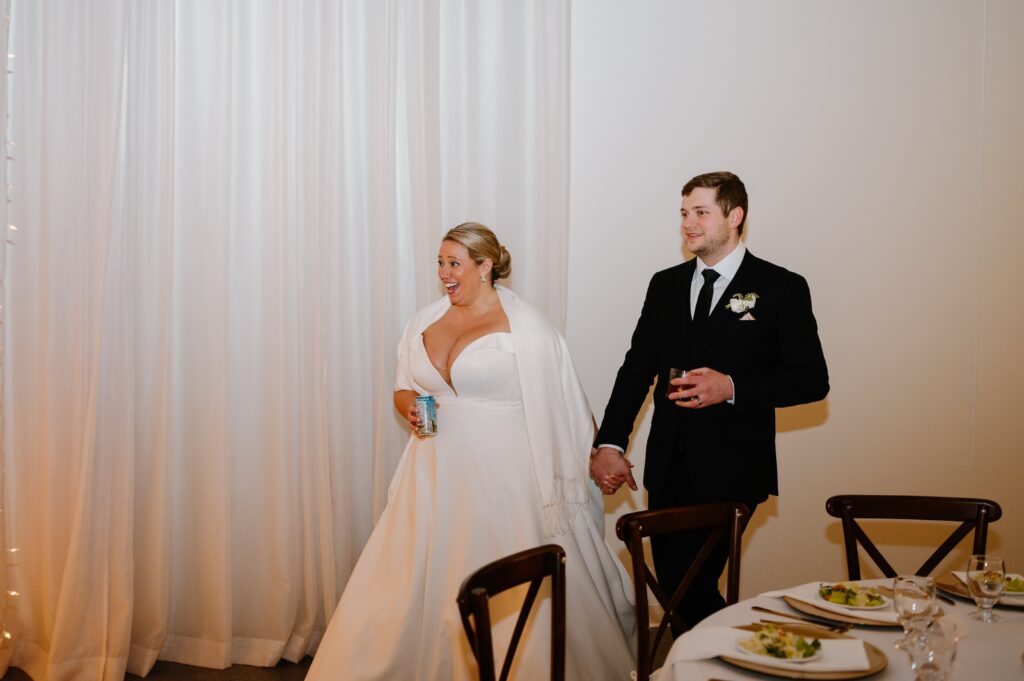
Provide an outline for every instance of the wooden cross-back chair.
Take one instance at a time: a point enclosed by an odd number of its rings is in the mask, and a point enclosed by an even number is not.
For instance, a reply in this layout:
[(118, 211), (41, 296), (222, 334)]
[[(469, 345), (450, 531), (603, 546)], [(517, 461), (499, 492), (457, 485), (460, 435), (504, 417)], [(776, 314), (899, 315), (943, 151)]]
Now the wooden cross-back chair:
[(884, 557), (856, 520), (863, 519), (920, 520), (956, 522), (960, 523), (914, 574), (928, 576), (948, 554), (973, 530), (973, 554), (985, 553), (988, 524), (998, 520), (1003, 512), (998, 503), (986, 499), (922, 496), (882, 495), (837, 495), (826, 500), (826, 512), (842, 522), (846, 562), (850, 580), (859, 580), (861, 576), (858, 545), (862, 547), (886, 577), (895, 577), (897, 572)]
[[(477, 660), (481, 681), (505, 681), (511, 669), (515, 653), (530, 613), (544, 578), (550, 578), (551, 590), (551, 681), (565, 681), (566, 622), (565, 607), (565, 553), (561, 546), (551, 544), (515, 553), (481, 567), (465, 579), (459, 590), (457, 601), (466, 635)], [(495, 677), (495, 666), (489, 606), (489, 599), (507, 590), (529, 582), (529, 587), (519, 614), (499, 676)]]
[[(744, 503), (723, 503), (687, 506), (650, 511), (639, 511), (622, 516), (616, 524), (616, 534), (625, 544), (630, 553), (636, 602), (636, 614), (638, 635), (637, 681), (648, 681), (652, 670), (654, 654), (671, 623), (679, 631), (686, 631), (693, 625), (685, 622), (677, 611), (683, 597), (692, 584), (700, 569), (720, 542), (727, 541), (729, 546), (726, 602), (732, 604), (738, 601), (740, 571), (741, 538), (750, 512)], [(657, 535), (710, 529), (709, 536), (673, 594), (665, 594), (647, 563), (644, 551), (644, 538)], [(649, 619), (648, 586), (664, 611), (652, 643), (648, 624)]]

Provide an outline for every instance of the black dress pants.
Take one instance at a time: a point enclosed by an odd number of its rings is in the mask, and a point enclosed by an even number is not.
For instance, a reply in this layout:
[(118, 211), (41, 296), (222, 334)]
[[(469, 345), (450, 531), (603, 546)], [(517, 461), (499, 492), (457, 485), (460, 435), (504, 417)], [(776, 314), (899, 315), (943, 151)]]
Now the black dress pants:
[[(652, 553), (656, 576), (667, 598), (671, 598), (692, 563), (709, 535), (710, 530), (651, 536)], [(718, 582), (727, 562), (729, 551), (729, 543), (727, 534), (714, 549), (684, 596), (677, 611), (688, 625), (692, 627), (708, 616), (725, 607), (726, 603), (718, 588)], [(739, 501), (749, 508), (748, 522), (757, 506), (764, 499), (709, 499), (692, 489), (690, 485), (677, 486), (665, 485), (669, 488), (648, 495), (649, 509), (654, 510), (690, 505), (728, 501)], [(673, 628), (673, 633), (677, 636), (683, 633)]]

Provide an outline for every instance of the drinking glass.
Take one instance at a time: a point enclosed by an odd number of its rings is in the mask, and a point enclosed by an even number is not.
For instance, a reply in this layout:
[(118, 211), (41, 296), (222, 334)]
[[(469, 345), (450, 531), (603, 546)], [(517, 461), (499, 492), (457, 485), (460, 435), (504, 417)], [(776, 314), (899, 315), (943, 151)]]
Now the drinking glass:
[(984, 554), (971, 556), (967, 568), (967, 588), (979, 608), (969, 616), (985, 623), (992, 623), (1001, 619), (993, 613), (993, 607), (998, 600), (1005, 586), (1005, 563), (1000, 557)]
[(930, 577), (913, 575), (901, 575), (894, 578), (893, 591), (893, 603), (895, 611), (905, 632), (904, 638), (896, 642), (896, 648), (902, 648), (911, 634), (925, 627), (937, 612), (936, 601), (936, 588), (934, 582)]
[(930, 621), (923, 627), (908, 634), (904, 647), (910, 658), (911, 668), (915, 675), (915, 681), (946, 681), (950, 678), (959, 638), (955, 623), (945, 618)]
[[(691, 385), (673, 385), (671, 382), (672, 379), (683, 378), (687, 375), (687, 370), (673, 367), (669, 369), (668, 378), (665, 393), (666, 397), (672, 393), (681, 391), (694, 386)], [(694, 398), (683, 398), (683, 401)]]

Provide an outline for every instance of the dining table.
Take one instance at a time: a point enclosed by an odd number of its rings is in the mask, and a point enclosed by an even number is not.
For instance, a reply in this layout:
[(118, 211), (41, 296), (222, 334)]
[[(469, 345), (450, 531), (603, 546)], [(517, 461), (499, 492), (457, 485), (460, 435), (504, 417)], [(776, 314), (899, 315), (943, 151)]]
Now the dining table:
[[(871, 654), (874, 666), (882, 668), (869, 674), (858, 673), (800, 676), (801, 668), (795, 665), (781, 670), (754, 671), (736, 666), (735, 661), (746, 662), (746, 657), (739, 653), (695, 660), (690, 633), (677, 638), (668, 653), (665, 662), (651, 677), (652, 681), (750, 681), (756, 679), (795, 678), (868, 678), (874, 681), (915, 681), (908, 654), (894, 646), (904, 633), (900, 626), (854, 626), (843, 634), (863, 640)], [(950, 681), (995, 681), (1024, 679), (1024, 601), (1024, 596), (1015, 601), (1002, 600), (1012, 605), (997, 605), (994, 611), (1000, 621), (986, 624), (969, 616), (977, 609), (974, 602), (953, 591), (941, 592), (945, 600), (940, 603), (942, 615), (955, 622), (959, 638)], [(694, 627), (693, 634), (698, 636), (702, 629), (756, 625), (763, 621), (790, 622), (796, 627), (804, 626), (797, 619), (755, 610), (755, 606), (799, 617), (809, 616), (804, 601), (795, 601), (780, 590), (740, 601), (710, 616)], [(862, 586), (892, 587), (892, 579), (858, 581)], [(887, 658), (879, 663), (878, 653)], [(821, 629), (825, 636), (836, 635)], [(953, 582), (948, 574), (944, 580)]]

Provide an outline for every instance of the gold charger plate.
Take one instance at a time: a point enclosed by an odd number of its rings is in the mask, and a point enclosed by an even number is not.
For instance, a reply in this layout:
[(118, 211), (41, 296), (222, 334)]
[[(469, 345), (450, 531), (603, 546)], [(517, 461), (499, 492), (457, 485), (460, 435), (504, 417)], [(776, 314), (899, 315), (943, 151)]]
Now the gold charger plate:
[[(973, 603), (974, 601), (968, 590), (966, 585), (951, 573), (934, 578), (935, 585), (938, 589), (948, 594), (962, 598)], [(999, 607), (1024, 608), (1024, 597), (1018, 596), (1011, 596), (1009, 597), (1001, 597), (995, 606)]]
[[(718, 657), (723, 661), (737, 667), (781, 678), (819, 680), (857, 679), (877, 674), (887, 667), (887, 657), (881, 650), (868, 642), (864, 642), (869, 664), (868, 669), (853, 671), (811, 671), (795, 666), (791, 669), (767, 666), (748, 658), (740, 658), (722, 655)], [(822, 639), (844, 639), (853, 637), (825, 630), (819, 627), (796, 624), (790, 625), (781, 625), (785, 630), (804, 636)], [(754, 624), (736, 627), (737, 628), (755, 632), (763, 625)]]
[(861, 617), (852, 614), (848, 615), (817, 607), (805, 601), (787, 595), (782, 598), (793, 609), (806, 614), (832, 621), (864, 626), (902, 628), (898, 622), (890, 622), (873, 619), (869, 617)]

